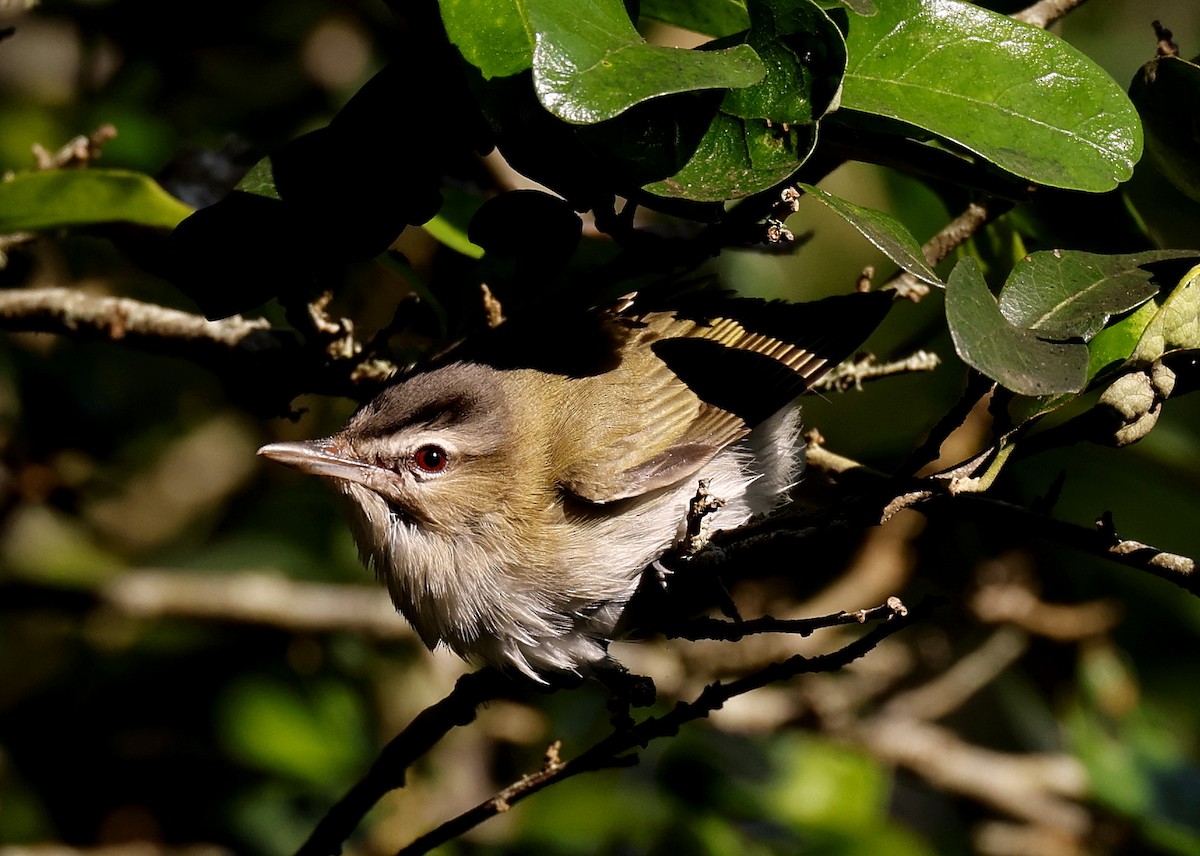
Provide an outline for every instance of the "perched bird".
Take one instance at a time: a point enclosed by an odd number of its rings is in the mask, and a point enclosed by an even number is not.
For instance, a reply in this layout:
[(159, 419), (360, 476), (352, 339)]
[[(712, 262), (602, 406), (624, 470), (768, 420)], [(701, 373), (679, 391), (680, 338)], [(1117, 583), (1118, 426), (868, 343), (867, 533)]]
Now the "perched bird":
[(796, 398), (861, 343), (891, 305), (888, 294), (851, 294), (804, 305), (699, 297), (664, 310), (630, 306), (593, 316), (581, 325), (555, 318), (535, 327), (506, 322), (476, 345), (455, 350), (432, 365), (403, 376), (357, 412), (339, 433), (314, 441), (271, 443), (258, 451), (264, 457), (331, 480), (349, 500), (351, 526), (362, 558), (386, 584), (394, 602), (430, 648), (443, 643), (461, 656), (539, 679), (551, 672), (582, 673), (604, 660), (619, 619), (646, 568), (678, 542), (700, 478), (724, 504), (711, 518), (711, 526), (731, 529), (779, 505), (803, 467)]

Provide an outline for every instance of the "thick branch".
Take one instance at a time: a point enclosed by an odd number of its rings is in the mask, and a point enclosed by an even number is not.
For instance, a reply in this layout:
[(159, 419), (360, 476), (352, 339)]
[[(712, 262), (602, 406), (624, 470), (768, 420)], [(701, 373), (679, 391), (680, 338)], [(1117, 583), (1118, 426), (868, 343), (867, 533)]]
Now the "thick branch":
[(239, 348), (277, 346), (279, 342), (265, 319), (248, 319), (238, 316), (212, 322), (198, 315), (128, 298), (98, 295), (64, 287), (0, 291), (0, 328), (17, 332), (45, 332), (65, 335), (80, 339), (105, 339), (163, 351), (181, 352), (189, 347), (201, 352)]
[(229, 575), (188, 574), (178, 571), (142, 571), (124, 573), (102, 587), (98, 593), (102, 601), (134, 619), (166, 617), (256, 624), (281, 628), (293, 632), (351, 631), (379, 639), (411, 639), (415, 636), (408, 624), (398, 616), (385, 591), (377, 585), (343, 585), (296, 581), (264, 572)]

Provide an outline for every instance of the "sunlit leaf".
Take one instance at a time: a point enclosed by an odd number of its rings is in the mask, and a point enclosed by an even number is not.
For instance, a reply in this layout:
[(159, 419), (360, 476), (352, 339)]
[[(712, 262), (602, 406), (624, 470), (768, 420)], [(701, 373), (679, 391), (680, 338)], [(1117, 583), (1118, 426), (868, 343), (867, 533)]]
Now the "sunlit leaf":
[(441, 14), (449, 40), (459, 49), (466, 61), (479, 68), (485, 78), (509, 76), (530, 68), (534, 43), (534, 39), (523, 0), (439, 0)]
[(1130, 314), (1100, 331), (1088, 343), (1089, 356), (1088, 371), (1089, 382), (1106, 368), (1123, 363), (1132, 355), (1146, 328), (1159, 310), (1159, 306), (1153, 301), (1147, 301)]
[(764, 119), (777, 124), (811, 123), (822, 117), (832, 107), (840, 88), (847, 61), (844, 42), (840, 32), (824, 12), (808, 0), (750, 0), (748, 7), (751, 20), (750, 30), (744, 37), (765, 64), (767, 72), (763, 80), (745, 88), (731, 90), (724, 98), (721, 108), (724, 113), (746, 119)]
[(722, 201), (764, 191), (790, 177), (816, 148), (817, 122), (835, 103), (846, 61), (845, 46), (840, 32), (824, 12), (808, 0), (750, 0), (751, 31), (736, 38), (745, 39), (764, 59), (770, 69), (765, 80), (753, 87), (728, 93), (688, 163), (670, 178), (647, 185), (644, 189), (656, 195), (702, 201)]
[(902, 268), (922, 280), (936, 286), (942, 286), (941, 280), (926, 262), (920, 246), (905, 226), (890, 214), (856, 205), (809, 184), (799, 184), (802, 189), (845, 219), (894, 262)]
[(613, 118), (636, 104), (662, 95), (699, 90), (745, 87), (761, 80), (767, 71), (752, 48), (741, 44), (721, 50), (698, 51), (647, 44), (635, 29), (621, 0), (525, 0), (523, 7), (536, 38), (532, 62), (535, 89), (543, 106), (556, 116), (571, 123), (590, 124)]
[(169, 194), (146, 174), (116, 169), (61, 169), (18, 173), (10, 181), (0, 181), (0, 234), (116, 222), (127, 222), (151, 227), (172, 228), (193, 212), (191, 208)]
[(1139, 365), (1147, 364), (1172, 351), (1200, 348), (1200, 265), (1188, 272), (1166, 299), (1162, 306), (1147, 326), (1134, 352), (1129, 359), (1131, 363)]
[(901, 121), (950, 140), (1022, 178), (1051, 186), (1102, 192), (1129, 178), (1142, 150), (1142, 135), (1137, 113), (1122, 90), (1102, 69), (1057, 36), (961, 0), (889, 0), (874, 17), (852, 17), (847, 42), (851, 59), (846, 76), (841, 107)]
[(467, 227), (470, 220), (483, 202), (482, 198), (464, 191), (448, 187), (443, 189), (444, 202), (438, 214), (420, 226), (428, 232), (438, 241), (453, 250), (470, 258), (479, 259), (485, 254), (483, 248), (471, 242), (467, 235)]
[(948, 279), (946, 287), (946, 316), (956, 351), (966, 363), (1012, 391), (1025, 395), (1039, 396), (1059, 392), (1074, 392), (1082, 389), (1087, 379), (1088, 351), (1082, 343), (1047, 342), (1031, 330), (1014, 326), (1002, 314), (984, 279), (977, 263), (972, 258), (965, 258), (957, 265)]

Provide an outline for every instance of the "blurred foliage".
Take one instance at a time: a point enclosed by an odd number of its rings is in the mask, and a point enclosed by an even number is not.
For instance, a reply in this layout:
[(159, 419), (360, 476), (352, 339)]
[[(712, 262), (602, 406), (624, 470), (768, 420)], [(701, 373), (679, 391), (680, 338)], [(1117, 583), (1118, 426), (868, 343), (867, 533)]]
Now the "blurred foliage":
[[(612, 182), (658, 210), (647, 227), (685, 238), (725, 213), (714, 200), (768, 188), (804, 161), (818, 142), (915, 145), (940, 168), (976, 152), (993, 161), (975, 179), (1043, 184), (1034, 200), (997, 219), (958, 251), (960, 277), (998, 289), (1028, 252), (1059, 249), (1105, 254), (1200, 246), (1193, 139), (1161, 109), (1193, 103), (1200, 11), (1192, 1), (1092, 0), (1059, 28), (1117, 131), (1133, 125), (1120, 92), (1130, 80), (1147, 117), (1149, 160), (1110, 154), (1111, 173), (1051, 177), (1045, 165), (1004, 159), (1043, 146), (1040, 137), (974, 139), (996, 116), (952, 126), (939, 96), (898, 117), (870, 80), (905, 72), (878, 52), (864, 51), (880, 68), (854, 65), (841, 109), (825, 115), (850, 48), (917, 4), (880, 1), (873, 25), (842, 35), (865, 4), (713, 3), (709, 18), (670, 0), (642, 3), (646, 17), (727, 38), (750, 25), (745, 43), (773, 57), (820, 59), (750, 92), (680, 93), (624, 24), (610, 31), (613, 53), (631, 44), (648, 87), (590, 124), (547, 124), (534, 95), (576, 90), (509, 27), (504, 64), (455, 81), (429, 74), (438, 45), (411, 52), (414, 26), (367, 0), (221, 3), (192, 8), (130, 0), (0, 5), (0, 25), (17, 27), (0, 45), (0, 169), (21, 177), (0, 187), (0, 231), (43, 230), (36, 241), (0, 245), (0, 288), (70, 285), (212, 315), (256, 311), (275, 324), (293, 323), (316, 283), (336, 288), (331, 316), (346, 316), (401, 364), (469, 328), (484, 280), (511, 306), (571, 283), (587, 300), (615, 296), (662, 277), (652, 265), (625, 269), (612, 244), (544, 200), (480, 203), (500, 167), (470, 152), (497, 138), (511, 164), (587, 209)], [(354, 407), (346, 398), (302, 396), (295, 421), (262, 419), (279, 407), (249, 400), (237, 378), (121, 345), (19, 332), (0, 342), (0, 845), (58, 841), (81, 847), (129, 842), (202, 843), (262, 856), (292, 852), (388, 738), (449, 688), (463, 666), (408, 639), (121, 610), (109, 594), (136, 569), (213, 579), (264, 571), (291, 579), (368, 586), (332, 493), (315, 481), (255, 466), (253, 450), (265, 440), (327, 435)], [(1092, 852), (1200, 854), (1200, 700), (1194, 675), (1200, 602), (1169, 584), (995, 525), (932, 519), (891, 548), (910, 568), (810, 607), (854, 610), (901, 587), (906, 600), (932, 593), (948, 603), (909, 645), (913, 674), (936, 674), (974, 649), (986, 634), (963, 606), (988, 567), (1035, 568), (1040, 597), (1053, 603), (1118, 602), (1123, 616), (1114, 629), (1069, 642), (1040, 637), (1019, 660), (945, 721), (959, 736), (1003, 752), (1071, 752), (1088, 770)], [(986, 851), (977, 830), (990, 811), (844, 739), (719, 716), (647, 751), (638, 767), (577, 778), (536, 796), (443, 853), (923, 854)], [(811, 237), (791, 256), (732, 246), (693, 268), (749, 295), (806, 299), (849, 289), (863, 269), (917, 268), (905, 231), (925, 241), (968, 201), (951, 176), (923, 176), (853, 160), (821, 179), (822, 199), (803, 197), (787, 226)], [(1122, 534), (1192, 557), (1200, 554), (1200, 401), (1172, 397), (1151, 433), (1128, 449), (1073, 445), (1009, 464), (992, 495), (1025, 507), (1056, 493), (1055, 517), (1085, 525), (1110, 509)], [(451, 735), (370, 818), (351, 852), (388, 852), (536, 765), (547, 742), (561, 738), (569, 755), (606, 733), (607, 712), (596, 688), (493, 705), (473, 728)], [(811, 399), (805, 414), (837, 451), (892, 472), (961, 395), (964, 375), (937, 291), (918, 304), (900, 304), (870, 345), (881, 356), (932, 348), (946, 361), (932, 376), (900, 376), (857, 393)], [(1157, 280), (1152, 302), (1117, 301), (1105, 330), (1072, 331), (1088, 382), (1148, 346), (1143, 332), (1195, 299), (1182, 268)], [(107, 122), (118, 130), (92, 171), (34, 172), (33, 143), (48, 151)], [(970, 365), (1003, 378), (1022, 342), (1049, 344), (981, 287), (972, 292), (990, 334), (1006, 323), (1015, 337)], [(1053, 427), (1092, 411), (1100, 391), (1072, 378), (1025, 404)], [(813, 558), (759, 601), (835, 586), (858, 543)], [(142, 228), (174, 223), (195, 208), (197, 243), (166, 259)], [(758, 17), (775, 5), (821, 16), (816, 46)], [(1146, 88), (1156, 17), (1184, 48)], [(574, 51), (572, 7), (541, 2), (546, 28)], [(495, 60), (498, 44), (470, 18), (459, 46)], [(1062, 43), (1040, 33), (1021, 73), (1037, 74)], [(417, 293), (410, 328), (387, 334), (397, 304)], [(933, 51), (945, 34), (923, 21), (909, 49)], [(349, 172), (308, 181), (316, 157), (348, 164)], [(720, 176), (716, 185), (671, 180), (689, 169)], [(697, 167), (670, 143), (689, 139), (706, 159)], [(982, 75), (962, 60), (948, 92)], [(690, 664), (659, 683), (686, 687)], [(975, 17), (954, 22), (969, 43)], [(1023, 3), (979, 3), (1007, 14)], [(784, 146), (766, 130), (786, 122)], [(854, 684), (835, 675), (830, 697)], [(1133, 292), (1150, 280), (1137, 266)], [(769, 711), (774, 696), (747, 699)], [(483, 102), (485, 117), (458, 108)]]

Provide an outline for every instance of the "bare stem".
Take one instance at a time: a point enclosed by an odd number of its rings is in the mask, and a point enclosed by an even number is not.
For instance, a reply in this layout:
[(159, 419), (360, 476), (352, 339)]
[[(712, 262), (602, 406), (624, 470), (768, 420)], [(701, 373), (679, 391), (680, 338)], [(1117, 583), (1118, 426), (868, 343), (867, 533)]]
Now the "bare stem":
[(1041, 28), (1045, 28), (1050, 26), (1075, 8), (1082, 5), (1087, 0), (1040, 0), (1026, 8), (1011, 15), (1013, 19)]
[(811, 658), (798, 655), (770, 665), (744, 677), (725, 683), (718, 682), (708, 685), (693, 702), (679, 701), (667, 714), (645, 719), (631, 728), (615, 732), (570, 761), (544, 765), (542, 770), (522, 778), (503, 790), (501, 794), (450, 820), (400, 850), (396, 856), (419, 856), (447, 842), (511, 807), (515, 803), (550, 785), (582, 773), (630, 765), (637, 762), (637, 749), (660, 737), (675, 736), (683, 725), (705, 717), (724, 706), (730, 699), (770, 684), (788, 680), (800, 674), (833, 671), (865, 655), (891, 634), (908, 625), (910, 621), (894, 613), (895, 618), (835, 652)]

